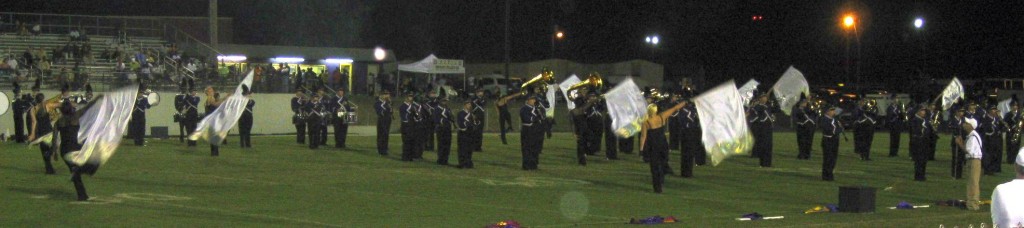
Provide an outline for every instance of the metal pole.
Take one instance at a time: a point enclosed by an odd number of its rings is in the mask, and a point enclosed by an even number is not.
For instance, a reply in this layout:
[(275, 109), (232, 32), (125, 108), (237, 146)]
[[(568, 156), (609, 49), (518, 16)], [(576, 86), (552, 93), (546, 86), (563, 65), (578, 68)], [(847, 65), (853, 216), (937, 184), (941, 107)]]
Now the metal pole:
[[(510, 27), (510, 18), (511, 0), (505, 0), (505, 20), (504, 27), (505, 31), (504, 44), (504, 58), (505, 62), (504, 69), (504, 75), (509, 88), (511, 87), (510, 72)], [(466, 79), (465, 81), (466, 76), (464, 74), (464, 92), (466, 92)]]

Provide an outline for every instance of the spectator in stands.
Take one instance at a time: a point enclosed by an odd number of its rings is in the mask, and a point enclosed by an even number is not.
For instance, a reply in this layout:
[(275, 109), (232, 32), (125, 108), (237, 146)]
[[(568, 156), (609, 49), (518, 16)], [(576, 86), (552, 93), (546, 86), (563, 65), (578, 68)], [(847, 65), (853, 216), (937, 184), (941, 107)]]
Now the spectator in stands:
[(29, 30), (27, 29), (25, 24), (19, 21), (17, 23), (17, 35), (22, 38), (24, 38), (28, 36), (29, 34)]
[(7, 66), (8, 69), (17, 71), (16, 70), (18, 69), (18, 61), (13, 57), (8, 57), (6, 61), (5, 62)]
[(88, 36), (85, 29), (84, 30), (81, 26), (78, 28), (79, 34), (78, 42), (79, 41), (81, 41), (86, 42), (90, 40), (88, 37)]
[(73, 59), (74, 55), (74, 49), (71, 44), (72, 43), (68, 42), (62, 47), (61, 52), (63, 56), (62, 61), (63, 64), (67, 64), (67, 61)]
[(94, 63), (94, 59), (92, 55), (92, 51), (91, 44), (90, 44), (86, 42), (82, 44), (81, 49), (82, 59), (87, 63)]
[(141, 81), (143, 81), (148, 82), (152, 80), (152, 63), (146, 62), (148, 63), (141, 64), (139, 71), (139, 76)]
[(41, 34), (41, 24), (38, 23), (34, 25), (31, 30), (31, 35), (33, 36), (37, 36)]
[(73, 74), (65, 67), (61, 67), (60, 76), (59, 74), (58, 81), (63, 85), (69, 85), (70, 83), (74, 78)]
[(78, 29), (76, 28), (72, 28), (69, 32), (68, 36), (70, 41), (78, 41), (80, 38), (80, 33)]
[(32, 56), (32, 51), (33, 47), (29, 46), (22, 54), (22, 58), (27, 68), (31, 68), (35, 65), (34, 59), (37, 59)]
[(44, 77), (49, 78), (51, 75), (51, 64), (49, 60), (44, 58), (45, 59), (40, 60), (39, 65), (40, 72)]

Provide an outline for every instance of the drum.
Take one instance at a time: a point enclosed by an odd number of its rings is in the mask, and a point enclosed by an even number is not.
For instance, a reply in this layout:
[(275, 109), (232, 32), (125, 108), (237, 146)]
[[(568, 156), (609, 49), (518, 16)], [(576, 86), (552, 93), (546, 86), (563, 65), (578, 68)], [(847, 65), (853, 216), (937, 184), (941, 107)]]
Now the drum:
[(4, 115), (5, 114), (11, 109), (11, 105), (14, 101), (10, 99), (10, 98), (6, 93), (2, 92), (0, 92), (0, 115)]
[(154, 107), (160, 104), (160, 96), (158, 93), (154, 92), (153, 92), (149, 94), (148, 93), (147, 99), (150, 105)]
[(344, 119), (345, 123), (350, 124), (356, 124), (358, 120), (356, 112), (348, 112)]

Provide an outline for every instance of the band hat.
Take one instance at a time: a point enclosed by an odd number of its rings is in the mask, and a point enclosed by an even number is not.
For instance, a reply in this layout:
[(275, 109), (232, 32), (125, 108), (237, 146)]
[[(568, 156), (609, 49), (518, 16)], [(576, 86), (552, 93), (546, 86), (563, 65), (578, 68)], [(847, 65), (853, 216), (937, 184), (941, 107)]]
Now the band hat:
[(965, 118), (965, 122), (971, 125), (972, 128), (976, 129), (978, 125), (978, 121), (972, 118)]

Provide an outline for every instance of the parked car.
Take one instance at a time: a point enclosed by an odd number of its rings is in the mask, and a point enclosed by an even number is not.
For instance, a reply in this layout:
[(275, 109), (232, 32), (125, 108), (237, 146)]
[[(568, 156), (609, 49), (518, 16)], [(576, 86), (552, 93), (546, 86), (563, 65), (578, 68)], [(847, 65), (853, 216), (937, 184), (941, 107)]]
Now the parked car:
[[(478, 85), (484, 90), (485, 96), (490, 97), (497, 97), (504, 96), (510, 93), (508, 86), (510, 81), (515, 85), (521, 85), (522, 80), (518, 78), (505, 79), (505, 75), (495, 74), (489, 74), (487, 75), (476, 76), (478, 81)], [(511, 89), (514, 91), (518, 91), (518, 87)]]

